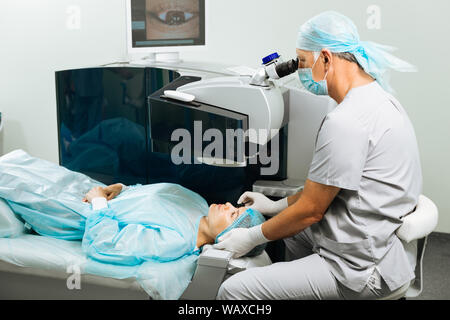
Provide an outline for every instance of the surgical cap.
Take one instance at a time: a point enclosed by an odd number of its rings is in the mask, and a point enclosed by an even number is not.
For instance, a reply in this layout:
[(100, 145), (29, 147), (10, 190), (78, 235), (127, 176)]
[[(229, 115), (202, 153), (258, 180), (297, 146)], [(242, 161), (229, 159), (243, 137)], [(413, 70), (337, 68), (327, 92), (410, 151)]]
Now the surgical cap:
[[(262, 224), (265, 220), (264, 216), (258, 211), (249, 207), (245, 212), (240, 215), (235, 221), (218, 235), (215, 240), (215, 243), (217, 243), (219, 238), (231, 230), (235, 228), (250, 228), (257, 225)], [(262, 253), (266, 247), (266, 243), (258, 245), (245, 255), (247, 257), (251, 257), (256, 256)]]
[(297, 48), (306, 51), (319, 52), (325, 48), (329, 49), (332, 53), (341, 53), (345, 52), (352, 53), (364, 71), (370, 75), (387, 91), (393, 91), (389, 84), (389, 70), (391, 69), (402, 72), (413, 72), (418, 71), (416, 67), (392, 55), (388, 51), (393, 52), (395, 48), (368, 41), (361, 41), (355, 24), (347, 17), (339, 13), (332, 11), (326, 11), (312, 18), (301, 26), (298, 34), (297, 43)]

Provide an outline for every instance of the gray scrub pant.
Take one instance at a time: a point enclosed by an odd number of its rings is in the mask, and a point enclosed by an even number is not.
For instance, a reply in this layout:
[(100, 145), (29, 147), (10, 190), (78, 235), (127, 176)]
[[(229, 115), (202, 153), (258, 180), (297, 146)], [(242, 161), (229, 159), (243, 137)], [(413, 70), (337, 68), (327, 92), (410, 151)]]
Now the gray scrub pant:
[(286, 246), (286, 262), (275, 263), (269, 266), (253, 268), (237, 273), (224, 281), (219, 290), (217, 300), (288, 300), (292, 299), (313, 300), (322, 300), (327, 299), (334, 300), (349, 299), (353, 300), (360, 299), (376, 299), (384, 297), (391, 293), (387, 285), (377, 271), (372, 275), (374, 281), (369, 281), (363, 291), (358, 293), (340, 284), (329, 270), (327, 263), (320, 255), (312, 251), (313, 241), (309, 228), (292, 237), (284, 239)]

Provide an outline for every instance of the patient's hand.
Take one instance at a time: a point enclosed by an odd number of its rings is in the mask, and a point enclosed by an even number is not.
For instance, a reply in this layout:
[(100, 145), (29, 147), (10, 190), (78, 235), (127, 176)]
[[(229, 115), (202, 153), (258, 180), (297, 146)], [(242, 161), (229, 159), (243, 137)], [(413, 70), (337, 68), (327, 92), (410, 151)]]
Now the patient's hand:
[(94, 198), (98, 197), (102, 197), (107, 198), (107, 194), (106, 193), (102, 187), (94, 187), (87, 193), (85, 197), (82, 201), (91, 203)]
[(110, 185), (106, 187), (103, 189), (107, 196), (107, 199), (108, 201), (113, 199), (122, 192), (122, 185), (121, 183), (117, 183), (117, 184)]

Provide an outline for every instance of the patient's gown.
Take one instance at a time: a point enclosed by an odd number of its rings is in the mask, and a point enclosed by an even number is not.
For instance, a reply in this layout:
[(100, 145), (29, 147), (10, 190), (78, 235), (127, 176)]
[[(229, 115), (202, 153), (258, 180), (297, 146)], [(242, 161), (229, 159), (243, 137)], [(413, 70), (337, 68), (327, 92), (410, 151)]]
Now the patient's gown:
[(82, 247), (90, 262), (83, 266), (86, 273), (119, 278), (135, 277), (153, 298), (173, 299), (178, 298), (187, 286), (194, 272), (199, 251), (195, 246), (200, 218), (208, 214), (208, 204), (201, 196), (179, 185), (167, 183), (131, 186), (114, 199), (107, 202), (109, 207), (101, 210), (93, 211), (90, 204), (81, 201), (84, 196), (92, 187), (105, 185), (82, 174), (71, 171), (50, 162), (32, 157), (20, 149), (0, 157), (0, 197), (5, 199), (14, 211), (39, 234), (65, 240), (82, 240)]

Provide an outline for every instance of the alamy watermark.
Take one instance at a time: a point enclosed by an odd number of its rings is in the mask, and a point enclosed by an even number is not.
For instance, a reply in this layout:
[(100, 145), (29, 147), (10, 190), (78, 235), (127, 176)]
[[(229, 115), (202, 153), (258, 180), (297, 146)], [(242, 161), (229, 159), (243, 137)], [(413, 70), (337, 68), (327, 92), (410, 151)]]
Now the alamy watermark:
[(71, 290), (81, 290), (81, 270), (79, 265), (69, 265), (67, 268), (66, 272), (70, 274), (70, 275), (67, 279), (66, 284), (68, 289)]
[(366, 11), (367, 15), (368, 13), (368, 18), (366, 24), (368, 29), (371, 30), (380, 30), (381, 28), (381, 10), (380, 6), (376, 5), (369, 5)]
[(80, 30), (81, 28), (81, 10), (80, 6), (76, 5), (71, 5), (66, 8), (67, 19), (66, 20), (66, 28), (70, 30)]
[[(221, 130), (213, 128), (208, 129), (203, 133), (201, 121), (194, 121), (194, 137), (188, 129), (180, 128), (173, 131), (171, 137), (171, 142), (178, 142), (172, 150), (171, 155), (172, 162), (177, 165), (184, 164), (195, 164), (208, 163), (209, 160), (213, 159), (212, 163), (216, 165), (222, 165), (237, 166), (249, 164), (260, 164), (266, 167), (261, 167), (261, 175), (273, 175), (277, 173), (279, 169), (279, 130), (253, 129), (249, 129), (245, 131), (242, 129), (226, 129), (224, 134)], [(262, 143), (249, 143), (246, 155), (245, 140), (248, 140)], [(270, 140), (270, 144), (264, 143)], [(270, 151), (268, 147), (270, 145)]]

